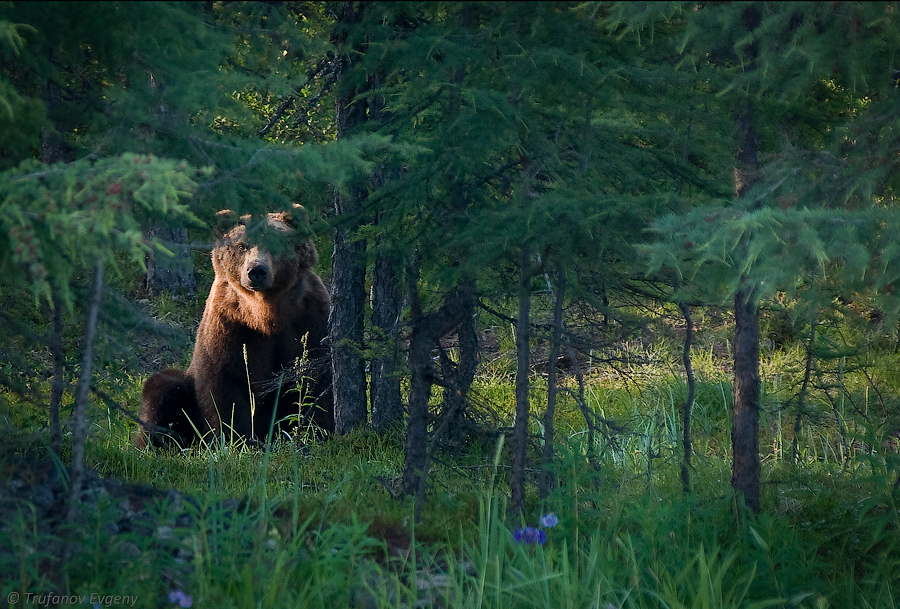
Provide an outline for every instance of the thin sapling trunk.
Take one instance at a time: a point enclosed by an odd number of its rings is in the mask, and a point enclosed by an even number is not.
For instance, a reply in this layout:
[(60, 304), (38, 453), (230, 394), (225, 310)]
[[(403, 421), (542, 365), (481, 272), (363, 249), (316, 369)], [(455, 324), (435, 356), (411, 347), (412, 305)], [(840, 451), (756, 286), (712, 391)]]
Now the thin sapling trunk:
[(530, 248), (526, 245), (521, 246), (519, 294), (519, 312), (516, 330), (517, 367), (515, 389), (516, 403), (513, 436), (513, 448), (511, 478), (511, 509), (514, 514), (521, 514), (524, 510), (525, 475), (528, 438), (529, 396), (529, 379), (530, 307), (531, 259)]
[(73, 455), (71, 469), (69, 499), (67, 521), (72, 522), (76, 517), (84, 475), (84, 456), (87, 431), (87, 405), (92, 375), (93, 349), (97, 326), (97, 321), (102, 297), (104, 264), (101, 260), (95, 268), (84, 341), (84, 349), (81, 370), (76, 390), (72, 438), (73, 443), (72, 450)]
[(679, 301), (678, 305), (685, 319), (686, 327), (682, 356), (686, 376), (687, 394), (682, 408), (683, 428), (683, 458), (681, 466), (681, 477), (684, 493), (688, 495), (691, 491), (690, 471), (692, 456), (691, 429), (691, 413), (695, 395), (695, 380), (690, 353), (693, 339), (693, 322), (689, 307), (684, 301)]
[[(554, 475), (552, 470), (554, 453), (554, 420), (556, 401), (558, 393), (558, 359), (562, 340), (563, 324), (562, 314), (565, 289), (565, 273), (561, 264), (558, 269), (558, 279), (557, 290), (554, 296), (554, 315), (552, 337), (548, 365), (548, 388), (547, 407), (543, 417), (544, 429), (544, 439), (542, 455), (542, 466), (540, 490), (541, 499), (546, 499), (555, 485)], [(547, 278), (548, 287), (551, 287)]]

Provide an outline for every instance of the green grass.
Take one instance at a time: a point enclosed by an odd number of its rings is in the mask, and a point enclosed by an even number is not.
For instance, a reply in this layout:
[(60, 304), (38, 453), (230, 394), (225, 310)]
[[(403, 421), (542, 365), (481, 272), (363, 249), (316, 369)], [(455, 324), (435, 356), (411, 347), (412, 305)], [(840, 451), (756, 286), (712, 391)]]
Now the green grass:
[[(509, 446), (474, 444), (457, 454), (437, 454), (421, 523), (414, 523), (412, 501), (393, 499), (387, 489), (403, 470), (403, 434), (359, 431), (300, 450), (280, 443), (269, 453), (233, 446), (176, 453), (134, 450), (129, 441), (134, 428), (113, 412), (94, 412), (87, 464), (102, 475), (179, 490), (197, 503), (157, 502), (145, 530), (125, 532), (108, 528), (117, 504), (103, 504), (88, 517), (79, 554), (53, 579), (45, 571), (62, 530), (48, 530), (25, 504), (3, 526), (9, 547), (0, 546), (0, 594), (45, 592), (135, 594), (138, 607), (165, 607), (173, 589), (193, 596), (193, 607), (570, 607), (574, 608), (851, 607), (896, 608), (900, 603), (900, 495), (893, 485), (900, 471), (896, 449), (885, 442), (889, 428), (876, 400), (870, 398), (868, 422), (855, 411), (865, 406), (865, 383), (848, 376), (844, 399), (832, 405), (813, 395), (799, 435), (799, 461), (790, 462), (794, 417), (790, 404), (804, 357), (798, 348), (765, 353), (761, 449), (763, 460), (763, 514), (736, 519), (730, 492), (730, 372), (709, 348), (698, 347), (694, 361), (699, 382), (693, 420), (695, 454), (692, 496), (683, 496), (679, 475), (683, 379), (676, 364), (656, 365), (625, 377), (591, 375), (584, 390), (591, 408), (626, 428), (624, 433), (598, 435), (591, 447), (572, 395), (561, 393), (557, 414), (557, 486), (546, 502), (529, 486), (526, 523), (507, 516)], [(474, 387), (479, 403), (493, 405), (500, 425), (511, 424), (513, 387), (503, 361), (484, 368)], [(551, 510), (560, 517), (543, 546), (515, 543), (513, 531)], [(34, 406), (7, 400), (7, 420), (34, 427)], [(26, 430), (6, 453), (41, 453), (41, 434)], [(541, 414), (547, 390), (533, 383), (533, 414)], [(872, 372), (888, 380), (895, 357), (887, 356)], [(134, 400), (141, 379), (117, 390)], [(597, 454), (599, 470), (591, 469), (587, 453)], [(536, 415), (531, 431), (542, 432)]]

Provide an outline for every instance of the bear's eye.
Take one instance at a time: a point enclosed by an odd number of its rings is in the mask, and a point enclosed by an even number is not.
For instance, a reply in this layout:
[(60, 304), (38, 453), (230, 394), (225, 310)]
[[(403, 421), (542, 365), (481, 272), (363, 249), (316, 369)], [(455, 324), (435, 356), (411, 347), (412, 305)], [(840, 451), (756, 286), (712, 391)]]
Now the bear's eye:
[(244, 243), (239, 242), (235, 244), (235, 248), (240, 252), (246, 252), (248, 249), (247, 245)]

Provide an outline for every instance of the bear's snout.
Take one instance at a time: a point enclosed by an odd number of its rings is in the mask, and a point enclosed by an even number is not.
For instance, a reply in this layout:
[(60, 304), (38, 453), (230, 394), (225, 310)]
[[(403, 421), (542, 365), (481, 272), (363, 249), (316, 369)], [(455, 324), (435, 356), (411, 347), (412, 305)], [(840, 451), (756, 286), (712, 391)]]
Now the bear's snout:
[(273, 280), (275, 274), (272, 269), (272, 263), (270, 257), (261, 253), (251, 257), (244, 265), (244, 271), (241, 275), (241, 283), (247, 290), (264, 290), (272, 287)]
[(250, 284), (255, 287), (267, 287), (269, 275), (269, 268), (264, 264), (260, 263), (254, 265), (249, 268), (247, 273)]

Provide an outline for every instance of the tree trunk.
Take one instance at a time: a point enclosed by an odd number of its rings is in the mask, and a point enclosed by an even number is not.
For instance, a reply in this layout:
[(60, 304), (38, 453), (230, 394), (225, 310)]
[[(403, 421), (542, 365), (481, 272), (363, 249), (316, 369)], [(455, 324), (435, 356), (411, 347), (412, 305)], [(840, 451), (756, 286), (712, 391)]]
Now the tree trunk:
[(425, 314), (422, 309), (418, 294), (418, 273), (412, 268), (409, 277), (409, 296), (412, 315), (410, 341), (408, 355), (411, 372), (404, 471), (402, 478), (402, 492), (407, 495), (415, 495), (421, 500), (424, 496), (424, 487), (427, 477), (428, 435), (428, 403), (434, 378), (432, 359), (432, 349), (439, 339), (465, 322), (467, 312), (472, 310), (468, 303), (474, 299), (474, 282), (463, 280), (447, 295), (441, 307), (435, 311)]
[(691, 414), (695, 393), (695, 381), (690, 354), (693, 336), (693, 322), (689, 307), (684, 301), (679, 301), (678, 305), (685, 319), (686, 327), (682, 357), (686, 375), (687, 389), (687, 395), (682, 408), (683, 428), (683, 458), (681, 468), (681, 477), (684, 494), (691, 493), (690, 471), (692, 455), (691, 430)]
[[(379, 342), (377, 354), (371, 359), (371, 427), (379, 432), (402, 421), (404, 414), (400, 388), (400, 378), (397, 372), (399, 353), (399, 337), (400, 317), (402, 308), (400, 278), (394, 257), (387, 249), (388, 238), (380, 235), (377, 239), (372, 282), (372, 325)], [(376, 94), (368, 101), (368, 120), (382, 123), (387, 118), (382, 95)], [(377, 190), (399, 176), (399, 170), (389, 171), (382, 165), (372, 177), (372, 188)], [(383, 74), (377, 70), (368, 75), (368, 90), (378, 92), (382, 89)], [(376, 224), (383, 224), (382, 219), (377, 213), (375, 219)]]
[(735, 296), (734, 373), (733, 394), (734, 398), (732, 426), (733, 465), (732, 486), (750, 510), (756, 513), (760, 512), (760, 464), (758, 438), (760, 395), (759, 356), (759, 325), (758, 304), (753, 290), (744, 286), (739, 289)]
[[(330, 336), (332, 352), (333, 388), (336, 433), (341, 434), (366, 423), (367, 413), (365, 365), (358, 351), (364, 343), (364, 327), (366, 252), (365, 242), (352, 237), (361, 224), (361, 201), (365, 194), (361, 188), (354, 188), (346, 195), (336, 192), (334, 202), (334, 215), (336, 222), (333, 251), (330, 320)], [(365, 105), (363, 101), (354, 103), (355, 91), (346, 91), (338, 94), (336, 104), (337, 136), (340, 140), (365, 121)], [(360, 16), (351, 2), (340, 2), (338, 19), (343, 25), (334, 42), (339, 49), (347, 44), (346, 35), (349, 25), (359, 22)], [(346, 72), (348, 59), (343, 59), (337, 70), (337, 82), (339, 89)]]
[(396, 270), (390, 258), (386, 254), (379, 252), (376, 256), (373, 279), (372, 325), (380, 336), (381, 348), (371, 363), (371, 424), (373, 429), (381, 431), (403, 420), (403, 406), (401, 402), (400, 379), (396, 370), (398, 358), (398, 332), (401, 307), (399, 281)]
[(50, 413), (51, 448), (58, 456), (61, 447), (62, 435), (59, 416), (65, 385), (64, 371), (65, 363), (65, 355), (63, 349), (63, 305), (61, 301), (58, 287), (52, 287), (53, 315), (53, 324), (49, 343), (53, 364), (53, 374), (51, 384)]
[(402, 492), (406, 495), (420, 496), (420, 485), (424, 485), (426, 475), (425, 466), (428, 437), (427, 427), (428, 423), (428, 403), (431, 393), (431, 342), (427, 325), (421, 314), (415, 282), (411, 281), (410, 292), (414, 318), (410, 339), (408, 354), (411, 378), (410, 383), (404, 471), (402, 478)]
[(542, 465), (540, 491), (541, 498), (546, 500), (555, 484), (555, 477), (552, 470), (554, 453), (554, 420), (556, 401), (559, 388), (557, 377), (559, 356), (562, 338), (563, 324), (562, 315), (565, 290), (565, 273), (561, 264), (558, 269), (558, 283), (554, 301), (554, 309), (553, 332), (548, 362), (548, 388), (547, 407), (543, 417), (544, 429), (544, 439), (542, 455)]
[(521, 515), (524, 510), (525, 476), (528, 440), (529, 396), (530, 323), (531, 273), (531, 254), (528, 245), (522, 245), (520, 252), (519, 312), (516, 328), (517, 367), (515, 389), (516, 405), (514, 426), (512, 439), (513, 447), (511, 478), (511, 510), (514, 515)]
[(458, 363), (453, 365), (448, 362), (447, 373), (452, 380), (452, 391), (445, 391), (442, 409), (443, 415), (449, 417), (448, 426), (451, 441), (456, 441), (458, 446), (463, 440), (464, 426), (468, 394), (474, 379), (477, 368), (478, 358), (478, 340), (475, 327), (475, 309), (476, 303), (474, 282), (464, 282), (466, 291), (472, 296), (465, 299), (461, 305), (463, 309), (457, 330), (459, 355)]
[(149, 230), (149, 237), (158, 239), (163, 245), (174, 253), (174, 258), (153, 251), (147, 258), (146, 286), (149, 292), (155, 294), (166, 291), (174, 295), (193, 297), (196, 292), (196, 282), (194, 278), (191, 251), (189, 246), (187, 229), (182, 227), (174, 227), (158, 224)]
[[(351, 239), (350, 234), (357, 225), (354, 221), (351, 226), (338, 226), (335, 233), (332, 266), (333, 270), (331, 289), (330, 334), (332, 349), (333, 388), (335, 410), (335, 431), (339, 434), (347, 433), (353, 428), (365, 424), (367, 419), (365, 363), (358, 350), (362, 347), (364, 338), (365, 276), (365, 242)], [(335, 213), (338, 218), (351, 212), (347, 208), (358, 207), (355, 195), (344, 196), (338, 193), (335, 197)]]
[[(733, 466), (731, 486), (747, 507), (755, 513), (760, 512), (760, 466), (758, 436), (761, 385), (759, 374), (759, 311), (756, 286), (750, 278), (741, 276), (735, 296), (734, 366), (732, 434)], [(748, 196), (758, 178), (758, 163), (759, 140), (754, 124), (754, 107), (749, 95), (744, 107), (739, 109), (736, 119), (735, 131), (739, 139), (737, 157), (734, 172), (734, 195), (739, 199)], [(748, 4), (742, 12), (742, 22), (749, 35), (759, 26), (761, 15), (758, 5)], [(753, 69), (759, 50), (755, 41), (746, 50), (748, 69)], [(746, 252), (747, 244), (743, 243), (738, 250)], [(752, 204), (750, 210), (758, 208), (758, 204)]]
[(805, 409), (805, 400), (812, 374), (816, 328), (816, 321), (814, 317), (810, 323), (810, 330), (809, 339), (805, 349), (806, 352), (804, 377), (798, 394), (797, 403), (797, 413), (794, 424), (791, 452), (791, 464), (796, 465), (799, 458), (799, 437), (802, 419)]
[[(62, 437), (59, 415), (65, 384), (64, 371), (65, 357), (63, 349), (63, 333), (62, 304), (58, 287), (54, 284), (51, 291), (53, 320), (49, 346), (53, 362), (53, 373), (49, 408), (51, 439), (51, 449), (59, 455)], [(46, 126), (41, 129), (42, 149), (42, 162), (51, 165), (64, 160), (64, 141), (62, 136), (53, 126)], [(60, 100), (60, 91), (58, 85), (51, 79), (47, 80), (47, 109), (52, 119), (59, 106)], [(55, 53), (51, 53), (51, 63), (55, 62)]]
[(97, 325), (97, 321), (102, 298), (104, 265), (102, 261), (95, 267), (93, 283), (84, 340), (84, 349), (81, 370), (76, 391), (73, 429), (72, 434), (72, 457), (67, 522), (73, 522), (79, 502), (84, 473), (84, 454), (87, 431), (87, 404), (92, 374), (93, 348)]
[[(733, 393), (732, 441), (733, 457), (732, 487), (743, 499), (746, 506), (757, 514), (760, 509), (760, 465), (758, 439), (759, 414), (761, 386), (759, 372), (759, 311), (756, 287), (748, 277), (742, 275), (735, 297), (734, 370)], [(734, 171), (734, 191), (737, 198), (746, 197), (757, 180), (758, 156), (758, 136), (754, 126), (754, 110), (750, 101), (739, 113), (736, 120), (737, 133), (741, 139)], [(745, 242), (737, 251), (746, 251), (747, 246)]]

